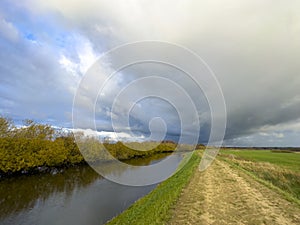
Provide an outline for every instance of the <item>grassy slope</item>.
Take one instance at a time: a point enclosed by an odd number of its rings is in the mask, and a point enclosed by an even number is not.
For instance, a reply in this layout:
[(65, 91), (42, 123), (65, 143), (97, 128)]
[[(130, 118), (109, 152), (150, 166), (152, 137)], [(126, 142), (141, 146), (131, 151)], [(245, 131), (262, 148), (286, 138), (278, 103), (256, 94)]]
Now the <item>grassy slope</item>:
[(130, 224), (145, 224), (143, 225), (152, 224), (165, 224), (170, 218), (170, 210), (175, 204), (180, 195), (181, 191), (186, 185), (190, 179), (193, 173), (200, 161), (200, 156), (196, 151), (191, 158), (185, 166), (174, 175), (170, 178), (158, 185), (154, 190), (144, 197), (140, 199), (125, 211), (121, 214), (107, 223), (110, 224), (123, 224), (121, 225)]
[(263, 180), (265, 184), (270, 184), (269, 187), (274, 186), (290, 200), (295, 199), (295, 202), (299, 203), (300, 199), (300, 153), (282, 153), (274, 152), (267, 150), (223, 150), (220, 155), (222, 159), (223, 158), (232, 163), (256, 177)]

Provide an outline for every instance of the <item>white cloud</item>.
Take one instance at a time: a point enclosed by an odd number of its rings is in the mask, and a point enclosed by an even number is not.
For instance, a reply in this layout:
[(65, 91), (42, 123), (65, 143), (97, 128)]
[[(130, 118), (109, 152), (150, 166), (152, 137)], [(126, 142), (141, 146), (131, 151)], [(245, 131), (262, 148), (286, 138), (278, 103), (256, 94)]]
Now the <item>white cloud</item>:
[(84, 134), (85, 136), (90, 137), (94, 137), (99, 139), (100, 140), (108, 139), (110, 141), (115, 141), (113, 142), (120, 141), (130, 142), (133, 141), (144, 141), (145, 139), (146, 138), (142, 135), (138, 136), (133, 136), (127, 133), (122, 132), (100, 131), (96, 131), (89, 129), (64, 129), (67, 131), (71, 131), (75, 133), (77, 133), (79, 132)]
[(75, 76), (77, 76), (77, 72), (78, 66), (77, 64), (73, 62), (68, 58), (64, 55), (61, 55), (60, 60), (59, 58), (59, 62), (63, 68), (67, 70), (67, 72), (69, 72), (71, 74)]
[(286, 136), (282, 133), (274, 133), (273, 135), (278, 138), (284, 138)]
[(86, 42), (82, 43), (82, 46), (77, 46), (76, 48), (78, 53), (79, 61), (80, 59), (79, 68), (81, 73), (84, 74), (85, 74), (87, 70), (91, 67), (93, 63), (95, 63), (97, 59), (99, 56), (94, 51), (92, 45), (89, 41), (84, 41)]
[(19, 35), (18, 31), (14, 26), (12, 23), (8, 22), (3, 18), (2, 18), (0, 14), (0, 34), (7, 38), (9, 40), (13, 42), (16, 42), (18, 39)]
[[(10, 47), (5, 43), (3, 48), (7, 54), (3, 54), (3, 74), (10, 72), (6, 79), (11, 83), (18, 81), (26, 88), (15, 88), (23, 91), (19, 96), (25, 96), (27, 89), (43, 91), (44, 85), (52, 83), (61, 88), (60, 96), (64, 96), (62, 89), (67, 86), (67, 92), (74, 93), (80, 78), (98, 57), (111, 48), (129, 41), (136, 41), (154, 39), (180, 44), (189, 48), (201, 56), (215, 72), (223, 90), (227, 106), (228, 118), (228, 126), (226, 138), (250, 139), (268, 136), (288, 140), (286, 132), (300, 132), (300, 108), (299, 93), (300, 79), (299, 73), (300, 43), (300, 2), (295, 1), (291, 2), (265, 0), (243, 1), (234, 0), (226, 1), (199, 1), (185, 0), (141, 1), (137, 0), (123, 1), (86, 0), (83, 4), (82, 0), (48, 1), (27, 0), (29, 1), (11, 1), (30, 15), (23, 19), (18, 13), (10, 19), (0, 17), (0, 34), (10, 41), (17, 41), (21, 36), (14, 23), (23, 22), (37, 34), (39, 46), (35, 46), (29, 51), (25, 42)], [(104, 100), (97, 111), (102, 119), (108, 121), (107, 117), (111, 115), (107, 106), (114, 100), (114, 93), (139, 74), (140, 69), (128, 74), (123, 74), (100, 94)], [(89, 98), (96, 93), (112, 70), (109, 66), (109, 59), (104, 59), (101, 74), (96, 80), (90, 80), (81, 99), (82, 109), (91, 108), (95, 103)], [(136, 110), (134, 117), (137, 121), (134, 128), (144, 129), (148, 126), (149, 116), (157, 116), (152, 111), (155, 107), (145, 104), (142, 109)], [(175, 114), (162, 104), (157, 104), (156, 112), (175, 121)], [(31, 108), (35, 108), (43, 101), (39, 94), (30, 93), (31, 102), (40, 97)], [(210, 118), (206, 108), (198, 112), (206, 122)], [(120, 114), (126, 109), (126, 101), (117, 108)], [(180, 82), (188, 91), (190, 84), (184, 80)], [(56, 102), (58, 98), (54, 99), (48, 94), (44, 100)], [(140, 86), (141, 90), (151, 89), (152, 84)], [(10, 74), (16, 73), (16, 67), (22, 71), (22, 75), (15, 76)], [(37, 22), (43, 21), (45, 28)], [(195, 99), (198, 93), (191, 93)], [(19, 99), (21, 105), (27, 102)], [(59, 105), (66, 105), (70, 102), (63, 102)], [(32, 84), (27, 84), (25, 80), (30, 80)], [(185, 103), (181, 102), (181, 107), (185, 108)], [(60, 108), (54, 103), (52, 108)], [(62, 44), (56, 41), (63, 38)], [(11, 108), (11, 111), (22, 111)], [(25, 65), (21, 64), (25, 57)], [(174, 134), (177, 129), (173, 127)], [(74, 75), (79, 76), (74, 80)], [(9, 95), (3, 92), (3, 96)], [(114, 115), (121, 119), (120, 115)], [(22, 79), (23, 74), (27, 77)]]

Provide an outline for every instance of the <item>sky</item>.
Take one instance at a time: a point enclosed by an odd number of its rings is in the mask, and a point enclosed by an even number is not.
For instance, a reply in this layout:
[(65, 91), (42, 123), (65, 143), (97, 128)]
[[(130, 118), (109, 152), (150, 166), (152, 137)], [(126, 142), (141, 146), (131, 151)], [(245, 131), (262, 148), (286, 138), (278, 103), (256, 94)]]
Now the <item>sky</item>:
[[(17, 124), (27, 118), (40, 122), (62, 127), (72, 127), (72, 110), (74, 97), (89, 68), (99, 59), (101, 68), (99, 75), (105, 80), (112, 71), (111, 64), (115, 59), (103, 57), (107, 51), (128, 43), (154, 40), (182, 46), (200, 56), (213, 72), (223, 93), (226, 110), (226, 131), (223, 144), (238, 146), (300, 146), (300, 140), (300, 40), (300, 1), (243, 0), (216, 1), (168, 0), (157, 1), (135, 0), (125, 1), (79, 0), (49, 1), (27, 0), (0, 0), (0, 114), (13, 119)], [(129, 99), (138, 99), (138, 95), (159, 86), (159, 82), (146, 82), (134, 87), (134, 91), (116, 105), (116, 112), (112, 114), (112, 106), (118, 92), (132, 82), (148, 73), (164, 74), (164, 77), (174, 81), (187, 91), (195, 105), (200, 123), (199, 141), (205, 143), (209, 137), (211, 126), (211, 116), (209, 104), (205, 96), (191, 81), (178, 71), (158, 65), (138, 65), (120, 72), (115, 78), (109, 82), (96, 105), (96, 128), (101, 135), (112, 137), (115, 132), (111, 122), (116, 121), (117, 133), (121, 138), (142, 139), (153, 138), (151, 131), (161, 132), (166, 130), (166, 138), (177, 140), (183, 127), (190, 124), (180, 124), (180, 119), (193, 117), (187, 107), (187, 102), (182, 98), (175, 107), (162, 99), (156, 98), (149, 98), (136, 102), (127, 121)], [(78, 107), (82, 110), (90, 110), (89, 95), (85, 95), (86, 99)], [(166, 93), (167, 88), (159, 88), (158, 95)], [(183, 95), (173, 92), (179, 100)], [(87, 115), (82, 121), (92, 119)], [(168, 57), (176, 57), (170, 52)], [(92, 79), (88, 85), (94, 85)], [(178, 109), (182, 109), (179, 116)]]

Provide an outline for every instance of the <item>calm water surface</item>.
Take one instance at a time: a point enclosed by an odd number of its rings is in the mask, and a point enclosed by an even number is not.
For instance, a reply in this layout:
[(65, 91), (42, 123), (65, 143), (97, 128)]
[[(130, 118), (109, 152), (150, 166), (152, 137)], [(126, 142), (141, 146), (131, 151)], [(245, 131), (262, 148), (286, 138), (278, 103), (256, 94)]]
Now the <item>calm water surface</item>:
[[(127, 208), (138, 199), (151, 191), (157, 185), (153, 185), (138, 187), (126, 186), (114, 183), (108, 180), (104, 179), (88, 166), (79, 166), (81, 167), (68, 169), (61, 173), (55, 175), (45, 174), (19, 177), (7, 179), (0, 181), (0, 224), (3, 225), (63, 225), (95, 225), (103, 224), (107, 221)], [(128, 163), (136, 165), (148, 165), (157, 162), (167, 155), (161, 155), (154, 158), (132, 160)], [(182, 158), (182, 155), (172, 155), (178, 164)], [(132, 171), (122, 171), (118, 173), (121, 177), (123, 172), (127, 173)], [(168, 165), (173, 168), (175, 165)]]

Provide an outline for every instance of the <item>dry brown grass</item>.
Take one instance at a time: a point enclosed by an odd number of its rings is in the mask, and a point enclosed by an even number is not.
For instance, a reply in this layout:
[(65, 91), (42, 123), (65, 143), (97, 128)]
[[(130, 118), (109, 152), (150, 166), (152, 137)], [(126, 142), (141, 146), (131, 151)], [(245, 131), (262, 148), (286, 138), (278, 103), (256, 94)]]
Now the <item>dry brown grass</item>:
[(225, 156), (237, 165), (250, 172), (254, 174), (258, 177), (271, 183), (275, 186), (290, 194), (295, 198), (300, 199), (300, 174), (296, 171), (290, 170), (274, 164), (267, 162), (256, 162), (244, 159), (234, 155), (230, 154), (231, 155)]

